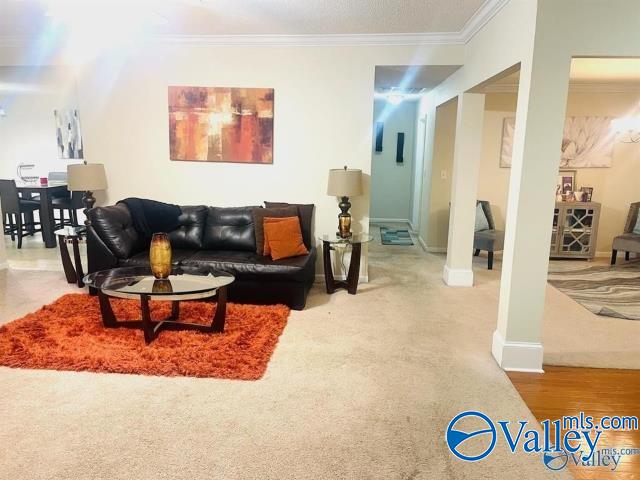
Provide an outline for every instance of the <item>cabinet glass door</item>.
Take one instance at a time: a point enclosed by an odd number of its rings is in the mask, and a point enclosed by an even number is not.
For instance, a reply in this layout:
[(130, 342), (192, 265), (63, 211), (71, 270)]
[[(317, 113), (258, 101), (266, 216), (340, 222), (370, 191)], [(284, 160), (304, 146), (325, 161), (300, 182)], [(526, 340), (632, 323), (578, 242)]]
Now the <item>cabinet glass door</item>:
[(550, 254), (554, 254), (558, 252), (558, 220), (560, 212), (561, 211), (557, 208), (554, 209), (553, 224), (551, 237)]
[(589, 254), (593, 248), (591, 240), (594, 221), (595, 210), (591, 208), (579, 207), (574, 208), (566, 207), (563, 222), (561, 245), (561, 252), (569, 252), (585, 254)]

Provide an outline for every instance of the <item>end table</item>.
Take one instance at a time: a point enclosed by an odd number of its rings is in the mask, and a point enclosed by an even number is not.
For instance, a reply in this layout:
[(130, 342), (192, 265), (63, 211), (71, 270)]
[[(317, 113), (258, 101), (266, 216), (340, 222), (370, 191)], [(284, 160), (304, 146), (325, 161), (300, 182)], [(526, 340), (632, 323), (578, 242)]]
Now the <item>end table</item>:
[[(326, 290), (328, 294), (333, 294), (337, 288), (346, 288), (349, 294), (356, 295), (359, 278), (362, 244), (367, 243), (373, 240), (373, 236), (366, 234), (354, 234), (348, 238), (342, 238), (334, 234), (319, 237), (323, 244), (323, 253), (324, 271)], [(351, 246), (351, 258), (346, 281), (340, 280), (335, 280), (332, 269), (331, 251), (342, 249), (342, 255), (348, 246)]]
[[(79, 249), (79, 240), (83, 239), (84, 235), (86, 231), (86, 227), (66, 227), (56, 231), (55, 234), (58, 240), (64, 273), (68, 283), (76, 283), (79, 288), (84, 288), (83, 276), (84, 277)], [(68, 243), (72, 244), (74, 258), (75, 268), (71, 261), (70, 255), (68, 249)]]

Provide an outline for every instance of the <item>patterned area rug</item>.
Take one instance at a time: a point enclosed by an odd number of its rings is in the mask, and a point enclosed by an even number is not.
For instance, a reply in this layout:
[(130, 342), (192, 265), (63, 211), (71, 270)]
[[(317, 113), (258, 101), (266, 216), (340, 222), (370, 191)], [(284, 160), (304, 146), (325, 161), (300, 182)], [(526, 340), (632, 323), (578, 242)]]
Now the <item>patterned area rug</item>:
[(380, 227), (382, 245), (400, 245), (409, 246), (413, 245), (411, 237), (407, 229), (391, 229), (387, 227)]
[[(288, 318), (289, 308), (283, 305), (263, 306), (228, 304), (225, 331), (211, 334), (192, 331), (163, 331), (149, 346), (145, 345), (142, 330), (122, 328), (107, 329), (103, 327), (97, 298), (84, 294), (68, 294), (35, 312), (0, 327), (0, 365), (16, 368), (103, 372), (168, 376), (185, 376), (248, 380), (256, 380), (262, 377)], [(180, 308), (180, 318), (195, 323), (210, 323), (216, 307), (212, 302), (182, 302)], [(133, 320), (141, 318), (140, 303), (132, 300), (111, 299), (114, 312), (119, 320)], [(151, 318), (166, 318), (170, 314), (171, 302), (151, 302)]]
[(631, 320), (640, 320), (640, 262), (627, 263), (614, 266), (595, 266), (591, 267), (573, 266), (573, 262), (550, 262), (549, 283), (595, 314)]

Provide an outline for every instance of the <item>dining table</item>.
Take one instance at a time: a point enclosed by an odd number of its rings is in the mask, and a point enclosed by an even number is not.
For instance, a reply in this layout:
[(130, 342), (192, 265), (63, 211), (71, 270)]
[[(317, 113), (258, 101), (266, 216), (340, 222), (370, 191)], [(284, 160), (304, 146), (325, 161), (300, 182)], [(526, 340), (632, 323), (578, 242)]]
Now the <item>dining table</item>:
[[(42, 237), (46, 248), (55, 248), (57, 245), (55, 232), (56, 230), (52, 200), (54, 198), (68, 195), (67, 182), (50, 182), (46, 185), (42, 185), (38, 183), (26, 183), (16, 182), (17, 189), (23, 199), (32, 199), (40, 202), (39, 214)], [(33, 213), (25, 214), (27, 217), (27, 222), (33, 223)]]

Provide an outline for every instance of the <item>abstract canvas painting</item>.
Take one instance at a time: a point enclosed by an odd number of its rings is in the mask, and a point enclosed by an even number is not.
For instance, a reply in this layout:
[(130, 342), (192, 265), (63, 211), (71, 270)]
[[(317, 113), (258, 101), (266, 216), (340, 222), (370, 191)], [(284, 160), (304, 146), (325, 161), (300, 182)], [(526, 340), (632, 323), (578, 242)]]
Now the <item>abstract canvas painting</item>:
[[(565, 121), (560, 159), (560, 168), (588, 168), (611, 167), (615, 137), (615, 133), (611, 128), (611, 117), (604, 117), (587, 116), (583, 117), (567, 117)], [(500, 167), (510, 167), (513, 144), (513, 136), (515, 128), (515, 117), (506, 117), (503, 122), (502, 143), (500, 162)]]
[(266, 88), (192, 87), (170, 86), (168, 91), (169, 119), (170, 159), (180, 161), (196, 161), (273, 164), (273, 140), (274, 90)]
[(59, 158), (66, 159), (83, 159), (83, 145), (78, 110), (54, 110), (54, 116), (56, 127), (56, 135)]

